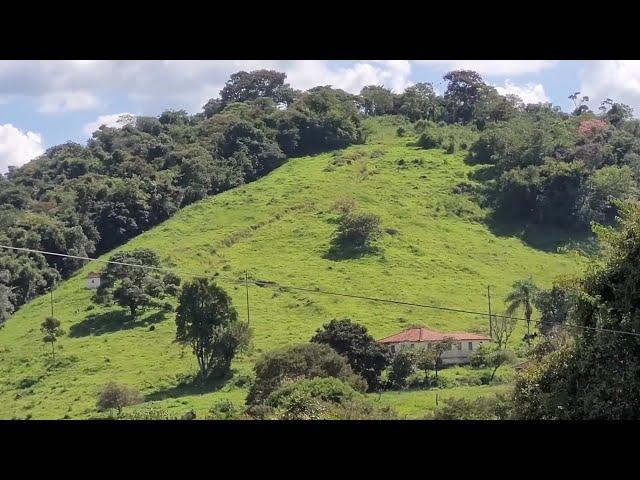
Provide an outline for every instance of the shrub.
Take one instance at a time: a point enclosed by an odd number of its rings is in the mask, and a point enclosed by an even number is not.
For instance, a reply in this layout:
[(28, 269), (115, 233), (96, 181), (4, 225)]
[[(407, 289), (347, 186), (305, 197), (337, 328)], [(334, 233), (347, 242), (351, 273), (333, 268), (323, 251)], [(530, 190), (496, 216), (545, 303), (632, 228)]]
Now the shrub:
[(354, 212), (342, 216), (334, 237), (334, 242), (338, 245), (343, 247), (347, 246), (359, 250), (367, 249), (381, 234), (380, 219), (377, 215), (370, 213), (352, 213)]
[(386, 419), (395, 417), (394, 413), (388, 408), (378, 408), (363, 395), (337, 378), (315, 378), (301, 380), (282, 387), (269, 396), (268, 403), (273, 409), (276, 418), (301, 420), (320, 419)]
[(310, 398), (333, 403), (342, 404), (355, 398), (361, 398), (362, 394), (356, 391), (351, 387), (335, 377), (326, 377), (322, 378), (304, 379), (284, 386), (270, 394), (267, 400), (267, 404), (275, 408), (280, 407), (286, 402), (288, 398), (298, 394)]
[(97, 407), (99, 411), (104, 411), (112, 409), (117, 409), (119, 414), (121, 412), (123, 407), (141, 403), (143, 402), (144, 398), (140, 392), (135, 388), (113, 382), (109, 382), (103, 389), (98, 396)]
[(271, 393), (279, 388), (288, 381), (293, 381), (305, 378), (328, 377), (334, 377), (342, 380), (357, 391), (365, 391), (367, 387), (366, 381), (354, 373), (344, 357), (328, 346), (314, 343), (309, 343), (285, 347), (265, 353), (254, 365), (254, 369), (256, 378), (248, 393), (246, 403), (250, 405), (265, 402)]
[(369, 387), (373, 389), (378, 386), (380, 374), (388, 364), (388, 351), (385, 347), (377, 343), (364, 326), (358, 324), (347, 318), (342, 319), (334, 319), (323, 325), (323, 329), (318, 329), (310, 342), (328, 345), (346, 358), (353, 371), (361, 376), (366, 380)]
[(173, 420), (177, 419), (167, 411), (163, 409), (158, 407), (146, 409), (136, 409), (130, 412), (120, 414), (118, 417), (120, 419), (133, 420)]
[(400, 137), (404, 137), (406, 133), (406, 129), (405, 128), (401, 126), (396, 131), (397, 136)]
[(357, 206), (356, 202), (353, 198), (344, 196), (346, 197), (341, 197), (335, 200), (331, 207), (331, 210), (340, 214), (345, 215), (350, 213), (355, 210)]
[(447, 398), (443, 400), (444, 405), (436, 409), (432, 418), (439, 420), (496, 420), (508, 418), (508, 409), (506, 399), (500, 396), (494, 395), (495, 396), (479, 397), (473, 400), (468, 400), (461, 398)]
[(455, 142), (452, 140), (450, 140), (447, 144), (445, 148), (445, 152), (448, 154), (452, 154), (455, 153)]
[(221, 399), (216, 402), (210, 409), (206, 418), (210, 420), (231, 420), (237, 417), (240, 412), (230, 400), (226, 399)]
[(418, 144), (421, 148), (425, 149), (429, 149), (436, 148), (442, 145), (442, 137), (434, 132), (428, 131), (419, 136)]

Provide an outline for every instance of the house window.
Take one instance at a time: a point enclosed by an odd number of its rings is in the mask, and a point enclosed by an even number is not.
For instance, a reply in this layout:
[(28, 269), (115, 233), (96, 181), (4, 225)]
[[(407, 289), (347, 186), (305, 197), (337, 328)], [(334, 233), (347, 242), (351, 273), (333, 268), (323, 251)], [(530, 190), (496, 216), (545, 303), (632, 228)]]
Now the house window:
[(410, 344), (409, 347), (410, 348), (414, 348), (414, 344)]
[(457, 350), (460, 351), (462, 350), (462, 343), (460, 342), (458, 343), (457, 344)]
[(468, 342), (468, 350), (471, 351), (473, 350), (473, 344), (472, 342)]
[(394, 345), (391, 345), (390, 347), (390, 351), (393, 353), (395, 353), (396, 350)]

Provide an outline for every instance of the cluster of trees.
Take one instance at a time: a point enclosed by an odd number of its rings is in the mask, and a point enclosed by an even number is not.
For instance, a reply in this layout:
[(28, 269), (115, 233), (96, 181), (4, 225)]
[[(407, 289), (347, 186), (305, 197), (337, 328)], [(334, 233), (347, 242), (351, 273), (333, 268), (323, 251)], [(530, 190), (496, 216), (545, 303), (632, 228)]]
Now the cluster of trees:
[(495, 178), (487, 184), (487, 200), (499, 218), (532, 224), (551, 225), (581, 231), (588, 229), (592, 223), (613, 225), (617, 213), (616, 200), (626, 200), (637, 197), (640, 177), (640, 122), (632, 118), (630, 109), (622, 104), (611, 103), (604, 105), (600, 113), (592, 112), (584, 105), (571, 115), (547, 105), (529, 105), (507, 121), (491, 125), (481, 132), (479, 139), (470, 147), (470, 157), (473, 162), (493, 165)]
[(545, 299), (553, 307), (549, 309), (549, 319), (568, 311), (569, 326), (563, 334), (550, 335), (534, 352), (533, 364), (517, 379), (513, 399), (515, 416), (525, 419), (640, 419), (640, 316), (639, 311), (640, 301), (637, 286), (640, 281), (640, 207), (636, 202), (619, 206), (621, 213), (620, 229), (616, 230), (600, 228), (598, 232), (603, 245), (604, 259), (594, 264), (583, 277), (574, 282), (567, 306), (558, 290)]
[[(0, 244), (85, 256), (104, 253), (168, 218), (180, 208), (207, 196), (259, 178), (280, 165), (287, 157), (346, 147), (364, 140), (357, 97), (340, 90), (322, 86), (303, 92), (290, 89), (284, 73), (264, 71), (234, 73), (217, 98), (206, 103), (201, 114), (190, 115), (183, 111), (166, 111), (158, 117), (124, 117), (117, 128), (100, 127), (85, 146), (70, 142), (50, 148), (40, 157), (20, 168), (12, 168), (6, 177), (0, 176)], [(0, 251), (0, 325), (4, 322), (18, 306), (48, 290), (61, 279), (66, 278), (81, 265), (81, 261), (60, 257), (45, 257), (40, 254), (4, 251)]]
[(399, 94), (395, 94), (390, 90), (380, 86), (367, 86), (362, 89), (359, 96), (359, 103), (363, 114), (371, 116), (395, 114), (404, 116), (414, 123), (421, 120), (451, 124), (472, 124), (481, 129), (498, 122), (506, 121), (516, 115), (524, 106), (521, 100), (513, 95), (501, 96), (494, 87), (486, 84), (477, 72), (466, 70), (450, 71), (443, 77), (447, 85), (443, 96), (437, 95), (431, 83), (418, 83), (409, 87)]
[[(502, 220), (532, 224), (551, 225), (578, 231), (586, 231), (593, 222), (609, 225), (614, 223), (617, 212), (615, 201), (638, 197), (640, 185), (640, 121), (633, 119), (631, 108), (608, 98), (604, 101), (597, 112), (590, 111), (586, 103), (590, 100), (576, 92), (570, 96), (575, 102), (574, 112), (566, 113), (550, 104), (524, 104), (518, 97), (511, 95), (502, 96), (474, 71), (452, 71), (443, 77), (448, 86), (442, 96), (437, 95), (430, 84), (419, 83), (398, 94), (379, 86), (366, 86), (360, 93), (361, 109), (365, 115), (401, 114), (416, 123), (416, 132), (420, 134), (419, 144), (424, 148), (444, 147), (448, 153), (468, 147), (470, 162), (492, 165), (493, 177), (485, 185), (485, 201)], [(464, 126), (467, 133), (451, 131), (451, 126)], [(470, 144), (465, 139), (476, 137)]]

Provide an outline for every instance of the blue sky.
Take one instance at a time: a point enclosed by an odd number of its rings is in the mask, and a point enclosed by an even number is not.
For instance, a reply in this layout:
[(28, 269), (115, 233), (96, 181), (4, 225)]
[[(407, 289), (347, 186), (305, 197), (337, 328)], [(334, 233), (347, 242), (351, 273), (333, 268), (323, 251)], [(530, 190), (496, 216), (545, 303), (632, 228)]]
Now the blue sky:
[(357, 94), (363, 85), (382, 84), (398, 92), (415, 82), (431, 82), (441, 93), (444, 87), (442, 76), (449, 70), (463, 68), (476, 70), (502, 93), (515, 93), (528, 103), (549, 101), (567, 110), (571, 108), (570, 93), (580, 91), (592, 98), (591, 107), (596, 110), (600, 101), (607, 97), (626, 103), (640, 113), (640, 61), (461, 60), (415, 61), (400, 60), (370, 61), (263, 61), (0, 61), (0, 172), (5, 172), (8, 165), (21, 165), (40, 154), (47, 148), (70, 140), (84, 144), (92, 131), (101, 124), (113, 124), (120, 114), (157, 115), (169, 108), (198, 112), (207, 99), (214, 97), (232, 72), (268, 68), (286, 72), (292, 87), (303, 89), (318, 85), (332, 85)]

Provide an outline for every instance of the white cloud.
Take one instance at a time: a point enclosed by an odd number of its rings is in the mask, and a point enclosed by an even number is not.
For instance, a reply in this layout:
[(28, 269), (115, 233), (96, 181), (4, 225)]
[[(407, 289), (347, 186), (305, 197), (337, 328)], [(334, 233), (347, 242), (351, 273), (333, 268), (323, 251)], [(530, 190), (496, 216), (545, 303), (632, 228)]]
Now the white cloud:
[(582, 95), (590, 96), (590, 107), (596, 111), (604, 99), (609, 98), (617, 102), (625, 103), (633, 108), (636, 116), (640, 114), (640, 60), (607, 60), (605, 61), (588, 61), (584, 69), (580, 74), (581, 85), (579, 89)]
[(32, 159), (44, 153), (42, 138), (40, 134), (29, 131), (24, 132), (9, 123), (0, 126), (0, 173), (6, 172), (8, 166), (20, 166), (26, 163)]
[(496, 90), (502, 95), (512, 94), (520, 97), (525, 104), (544, 103), (549, 101), (542, 84), (528, 83), (524, 85), (516, 85), (511, 80), (507, 79), (504, 84), (504, 86), (495, 86)]
[(332, 85), (356, 94), (366, 84), (382, 84), (399, 92), (410, 84), (411, 63), (406, 60), (349, 62), (345, 61), (303, 60), (289, 61), (267, 60), (249, 61), (219, 60), (163, 60), (119, 61), (101, 60), (91, 61), (66, 60), (62, 61), (0, 61), (0, 91), (5, 95), (28, 96), (41, 101), (41, 110), (49, 112), (97, 107), (97, 99), (113, 95), (128, 95), (145, 114), (156, 114), (166, 108), (184, 108), (193, 113), (199, 111), (208, 98), (214, 97), (232, 73), (241, 70), (249, 71), (262, 68), (275, 69), (287, 73), (287, 80), (294, 88), (305, 89), (319, 85)]
[(43, 95), (40, 99), (40, 104), (39, 111), (42, 113), (56, 113), (70, 111), (90, 110), (99, 107), (101, 104), (98, 98), (86, 90), (79, 90), (77, 91), (63, 91), (50, 93)]
[(112, 114), (99, 116), (95, 121), (85, 124), (82, 132), (89, 136), (103, 125), (113, 128), (120, 128), (128, 123), (130, 123), (136, 115), (126, 112)]
[(555, 66), (558, 61), (546, 60), (420, 60), (415, 63), (435, 67), (433, 68), (442, 69), (449, 71), (454, 70), (472, 70), (477, 72), (482, 75), (507, 75), (514, 76), (533, 73), (537, 73)]

